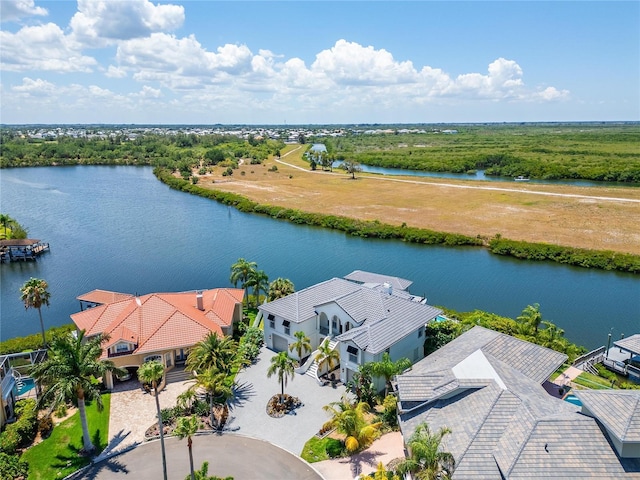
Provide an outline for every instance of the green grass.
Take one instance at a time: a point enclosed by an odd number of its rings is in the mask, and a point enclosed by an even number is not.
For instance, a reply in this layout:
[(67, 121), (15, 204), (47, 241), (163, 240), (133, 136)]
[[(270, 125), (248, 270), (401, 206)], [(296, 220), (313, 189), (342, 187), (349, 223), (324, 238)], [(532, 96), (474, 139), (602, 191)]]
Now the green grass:
[(589, 373), (587, 372), (582, 372), (573, 382), (577, 384), (585, 387), (591, 389), (611, 389), (611, 381)]
[[(74, 415), (55, 427), (52, 431), (50, 436), (42, 442), (26, 451), (22, 457), (29, 465), (29, 473), (28, 480), (48, 480), (63, 478), (91, 462), (89, 458), (79, 456), (78, 453), (82, 447), (82, 430), (78, 411)], [(92, 440), (97, 449), (97, 453), (101, 451), (106, 447), (108, 440), (108, 430), (110, 406), (110, 394), (102, 394), (104, 408), (103, 412), (98, 412), (94, 401), (87, 406), (87, 419)]]
[[(342, 442), (338, 440), (328, 437), (323, 438), (325, 439), (319, 439), (315, 436), (308, 440), (302, 450), (301, 457), (302, 458), (309, 463), (317, 462), (340, 456), (343, 450)], [(330, 452), (335, 454), (332, 456), (328, 453)]]

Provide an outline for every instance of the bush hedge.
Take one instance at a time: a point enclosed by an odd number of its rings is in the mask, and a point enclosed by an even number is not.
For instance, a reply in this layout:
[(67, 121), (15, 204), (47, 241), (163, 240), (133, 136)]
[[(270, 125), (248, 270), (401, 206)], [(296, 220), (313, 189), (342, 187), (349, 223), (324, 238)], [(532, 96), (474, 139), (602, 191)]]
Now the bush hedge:
[[(41, 333), (39, 333), (21, 337), (17, 337), (0, 342), (0, 355), (5, 355), (11, 353), (16, 353), (34, 350), (38, 349), (42, 347), (42, 337)], [(62, 336), (76, 329), (75, 324), (67, 324), (59, 327), (53, 327), (45, 331), (45, 337), (49, 343), (54, 337)]]
[(0, 434), (0, 451), (10, 455), (14, 455), (18, 449), (28, 446), (33, 442), (38, 430), (38, 422), (36, 404), (35, 399), (18, 400), (15, 405), (15, 413), (17, 420), (13, 423), (7, 425), (5, 431)]

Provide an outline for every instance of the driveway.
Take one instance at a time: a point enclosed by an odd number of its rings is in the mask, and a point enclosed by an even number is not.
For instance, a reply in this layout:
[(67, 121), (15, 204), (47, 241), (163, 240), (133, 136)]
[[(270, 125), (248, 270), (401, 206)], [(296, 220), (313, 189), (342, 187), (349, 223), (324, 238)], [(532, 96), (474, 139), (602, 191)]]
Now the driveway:
[(319, 386), (315, 380), (309, 376), (296, 374), (286, 385), (284, 392), (299, 398), (303, 405), (293, 413), (280, 418), (273, 418), (266, 414), (266, 405), (272, 396), (279, 393), (281, 388), (276, 375), (267, 379), (267, 371), (270, 365), (270, 359), (277, 354), (263, 346), (257, 363), (242, 371), (237, 377), (237, 390), (236, 401), (231, 410), (228, 428), (231, 432), (247, 435), (267, 441), (297, 455), (301, 453), (304, 445), (321, 427), (330, 417), (322, 408), (330, 403), (339, 400), (345, 392), (345, 387)]

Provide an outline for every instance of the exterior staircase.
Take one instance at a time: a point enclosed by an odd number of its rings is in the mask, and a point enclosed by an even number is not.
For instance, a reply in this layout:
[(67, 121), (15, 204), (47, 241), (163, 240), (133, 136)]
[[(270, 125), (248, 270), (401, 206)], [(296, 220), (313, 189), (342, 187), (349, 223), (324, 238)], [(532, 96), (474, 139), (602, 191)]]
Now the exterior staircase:
[[(319, 382), (318, 369), (319, 366), (317, 361), (314, 360), (305, 373), (307, 375), (313, 378)], [(335, 340), (329, 340), (329, 346), (331, 350), (335, 349), (339, 342)], [(314, 356), (318, 354), (318, 349), (311, 354)]]

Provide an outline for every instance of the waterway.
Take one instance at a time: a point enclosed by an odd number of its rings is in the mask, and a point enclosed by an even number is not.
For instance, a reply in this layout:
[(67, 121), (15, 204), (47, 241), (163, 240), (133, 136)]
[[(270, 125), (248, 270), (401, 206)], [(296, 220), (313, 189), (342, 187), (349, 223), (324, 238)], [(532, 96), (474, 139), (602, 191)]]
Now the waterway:
[(31, 277), (43, 278), (50, 284), (51, 304), (41, 310), (46, 327), (70, 322), (69, 315), (79, 311), (77, 296), (96, 289), (142, 294), (153, 292), (182, 291), (229, 286), (230, 266), (241, 257), (254, 261), (273, 279), (281, 276), (291, 279), (298, 290), (330, 278), (344, 276), (357, 268), (411, 279), (411, 292), (427, 296), (429, 303), (464, 311), (479, 309), (515, 318), (527, 304), (540, 303), (543, 316), (565, 330), (568, 339), (591, 348), (605, 344), (610, 330), (615, 338), (640, 332), (640, 277), (629, 274), (582, 269), (550, 263), (532, 263), (492, 255), (484, 249), (426, 246), (351, 237), (339, 232), (300, 226), (258, 215), (246, 214), (215, 202), (173, 190), (158, 181), (148, 167), (77, 166), (0, 170), (1, 210), (27, 227), (30, 237), (50, 242), (51, 250), (35, 262), (0, 264), (0, 339), (40, 332), (37, 310), (26, 310), (20, 300), (19, 287)]
[[(515, 182), (514, 178), (500, 176), (486, 175), (484, 170), (476, 170), (471, 173), (436, 172), (420, 170), (413, 170), (394, 168), (381, 167), (362, 164), (360, 166), (362, 172), (383, 175), (390, 175), (395, 176), (402, 175), (406, 176), (429, 177), (447, 179), (484, 181), (505, 183), (505, 182), (513, 184)], [(587, 186), (614, 187), (624, 188), (627, 187), (640, 187), (639, 183), (600, 182), (578, 179), (575, 180), (569, 179), (556, 180), (552, 179), (528, 179), (527, 183), (558, 185)], [(343, 161), (335, 161), (332, 166), (334, 169), (338, 168), (342, 165)]]

